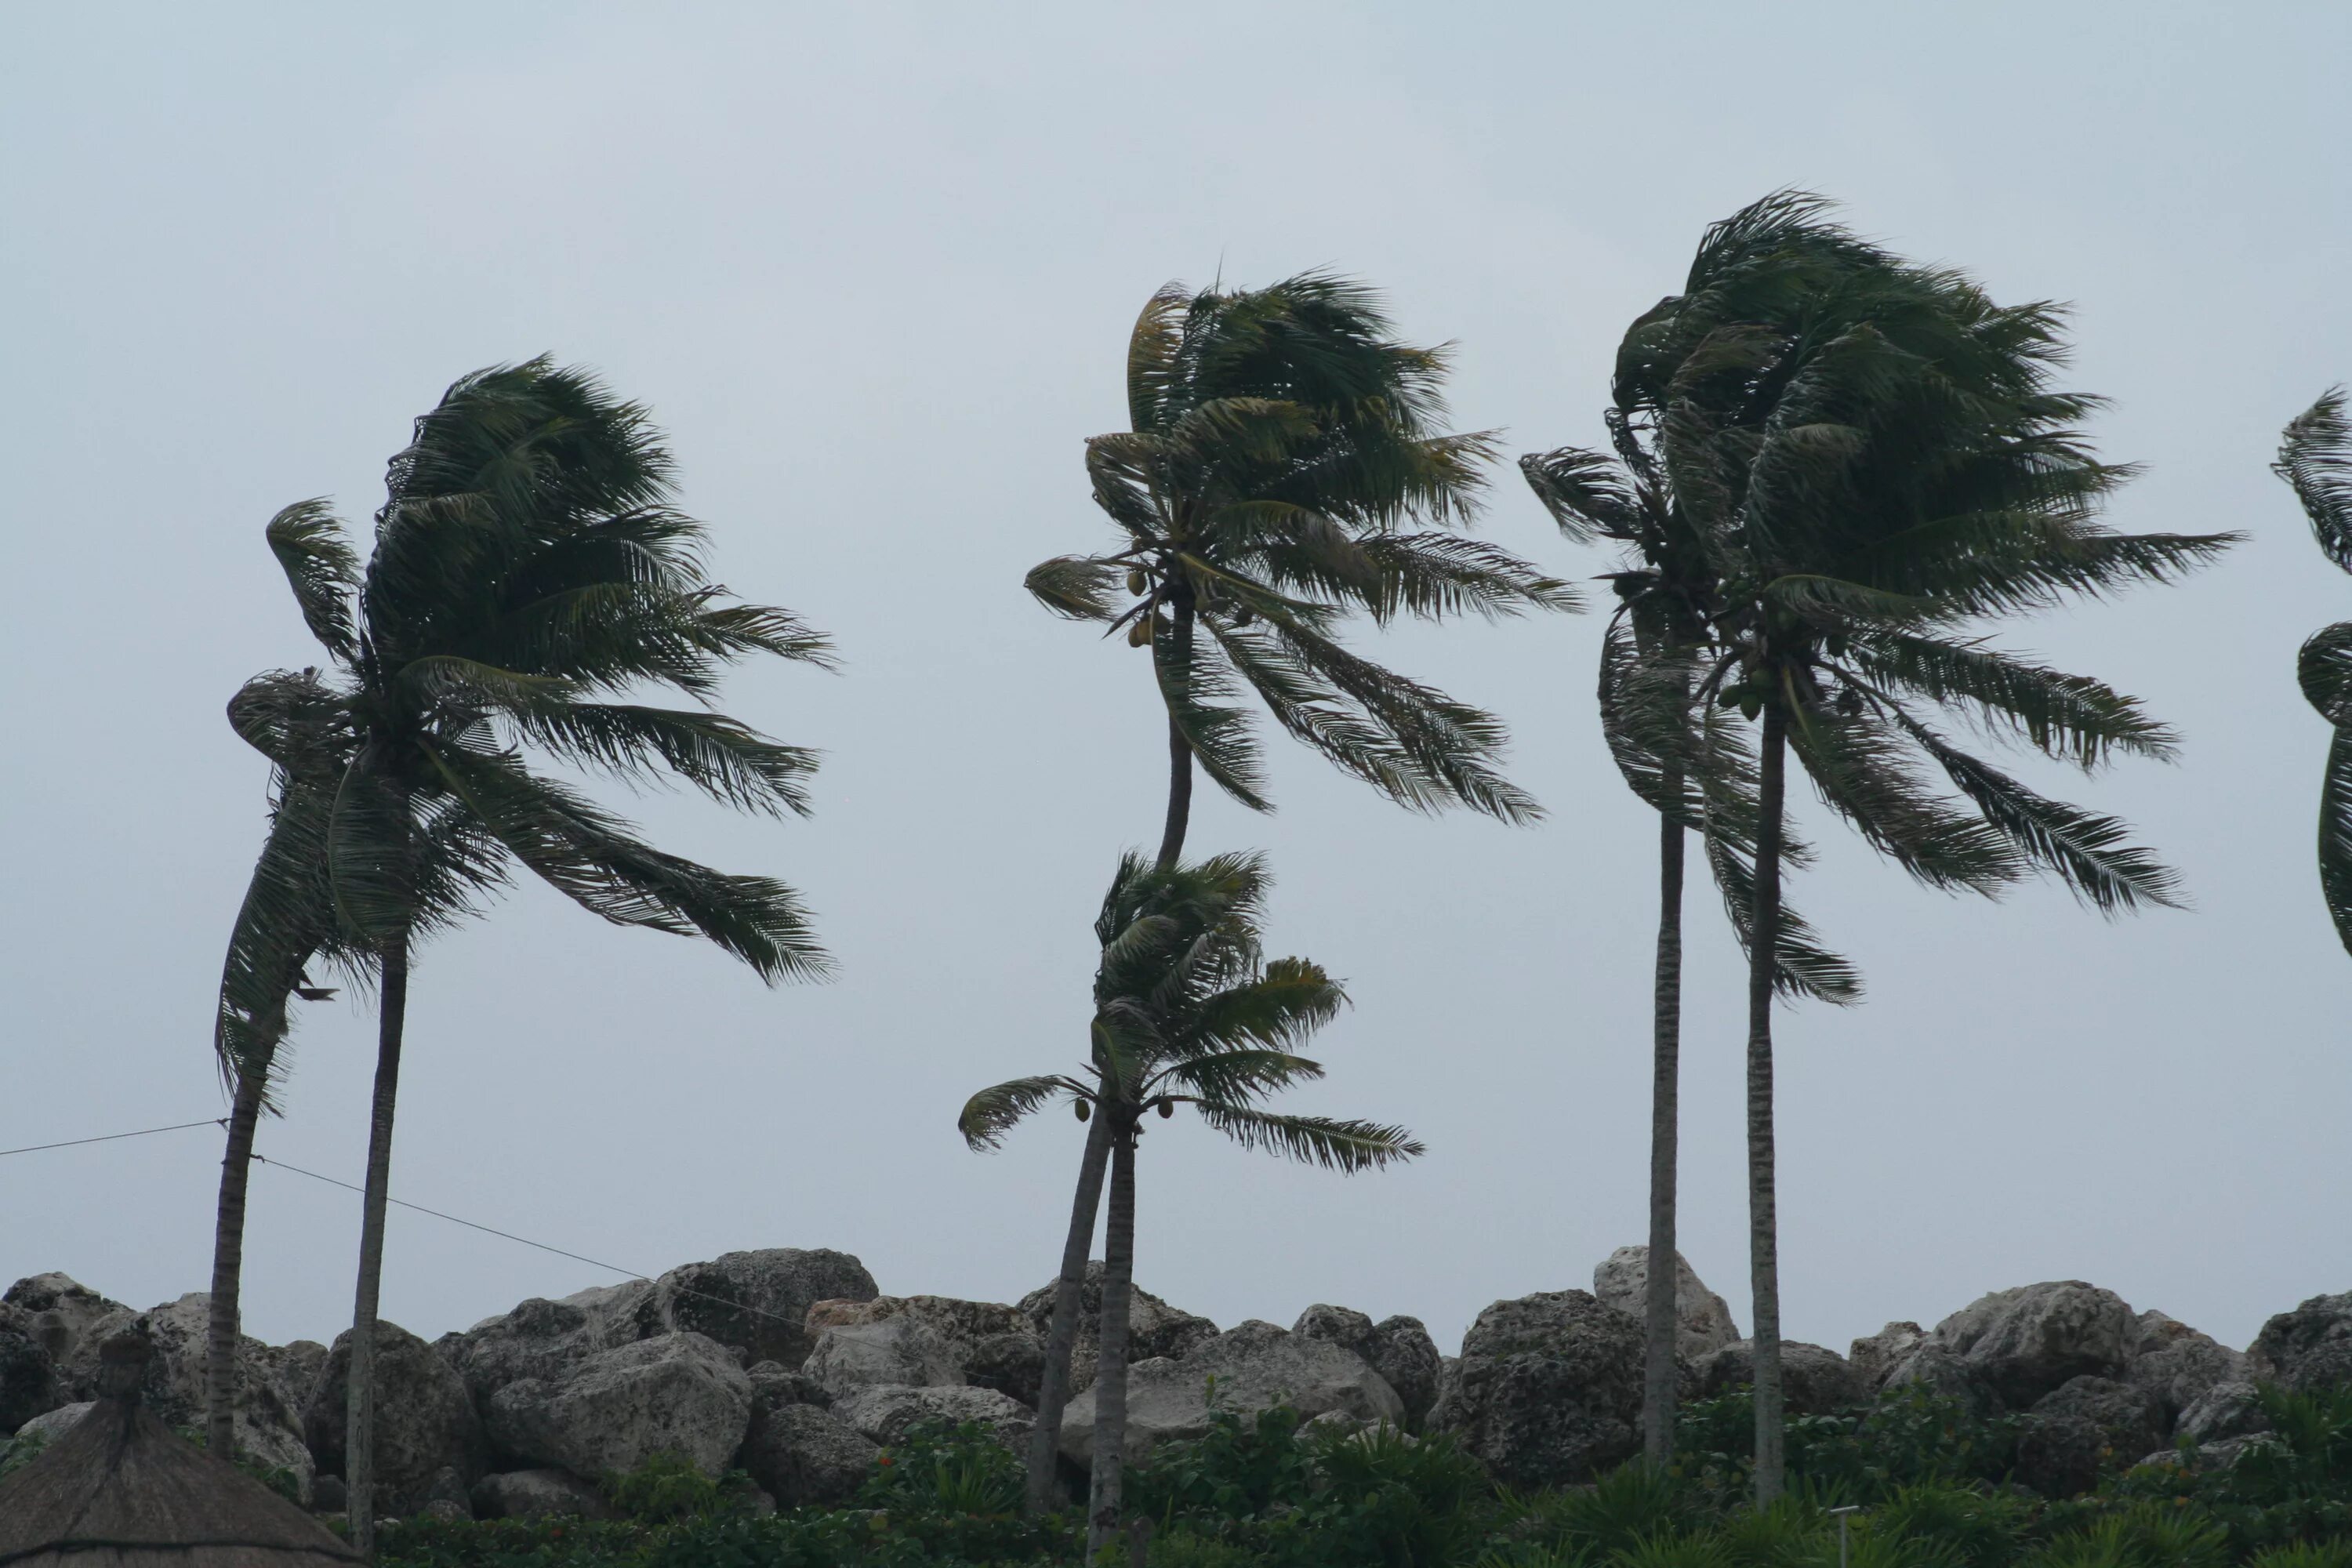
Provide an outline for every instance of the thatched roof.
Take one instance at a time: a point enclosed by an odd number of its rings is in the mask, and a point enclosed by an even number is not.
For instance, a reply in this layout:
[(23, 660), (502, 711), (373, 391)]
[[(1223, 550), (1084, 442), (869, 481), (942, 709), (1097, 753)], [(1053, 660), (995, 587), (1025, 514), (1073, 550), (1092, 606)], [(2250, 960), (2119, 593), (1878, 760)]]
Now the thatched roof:
[(184, 1441), (138, 1403), (138, 1386), (152, 1349), (142, 1337), (121, 1334), (102, 1347), (101, 1397), (91, 1411), (29, 1464), (0, 1482), (0, 1568), (351, 1568), (360, 1554), (304, 1511), (217, 1458)]

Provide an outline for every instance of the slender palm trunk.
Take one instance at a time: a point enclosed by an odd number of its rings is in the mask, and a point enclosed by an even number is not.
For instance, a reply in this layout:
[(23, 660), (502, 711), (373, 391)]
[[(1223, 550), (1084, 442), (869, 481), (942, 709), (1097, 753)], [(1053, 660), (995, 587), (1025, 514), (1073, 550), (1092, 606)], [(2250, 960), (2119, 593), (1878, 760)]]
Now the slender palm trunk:
[(237, 1392), (242, 1242), (251, 1155), (269, 1068), (266, 1058), (240, 1070), (229, 1124), (216, 1208), (215, 1250), (209, 1300), (206, 1367), (206, 1443), (209, 1450), (226, 1459), (234, 1458), (234, 1415)]
[(1070, 1391), (1072, 1360), (1080, 1314), (1083, 1281), (1100, 1207), (1102, 1188), (1110, 1149), (1110, 1117), (1097, 1113), (1089, 1125), (1056, 1289), (1030, 1448), (1026, 1501), (1031, 1514), (1049, 1512), (1056, 1503), (1059, 1435)]
[[(1654, 1066), (1650, 1204), (1645, 1312), (1644, 1453), (1650, 1463), (1662, 1468), (1672, 1459), (1678, 1377), (1677, 1289), (1679, 1270), (1676, 1229), (1677, 1191), (1679, 1034), (1685, 831), (1679, 822), (1660, 815), (1660, 915), (1656, 944), (1654, 1004)], [(1670, 799), (1680, 796), (1681, 776), (1669, 773), (1663, 787)]]
[[(1187, 835), (1193, 782), (1192, 750), (1172, 714), (1169, 719), (1170, 783), (1163, 834), (1156, 862), (1158, 870), (1171, 869), (1180, 856)], [(1195, 605), (1188, 588), (1180, 586), (1171, 597), (1172, 625), (1169, 634), (1178, 669), (1190, 670), (1193, 641)]]
[(1130, 1124), (1116, 1129), (1112, 1142), (1109, 1206), (1106, 1228), (1106, 1264), (1099, 1326), (1087, 1550), (1090, 1558), (1117, 1536), (1123, 1500), (1123, 1453), (1127, 1419), (1129, 1333), (1133, 1262), (1136, 1129)]
[(408, 943), (404, 931), (386, 944), (382, 954), (379, 1055), (373, 1095), (370, 1141), (364, 1180), (362, 1241), (350, 1358), (345, 1478), (352, 1543), (362, 1554), (372, 1556), (374, 1549), (373, 1444), (374, 1379), (373, 1366), (392, 1144), (408, 977)]
[(1781, 1494), (1784, 1480), (1782, 1377), (1778, 1276), (1771, 1016), (1780, 912), (1780, 868), (1785, 784), (1786, 720), (1777, 703), (1764, 708), (1761, 742), (1759, 806), (1750, 939), (1747, 1079), (1755, 1431), (1754, 1489), (1758, 1506), (1768, 1505)]

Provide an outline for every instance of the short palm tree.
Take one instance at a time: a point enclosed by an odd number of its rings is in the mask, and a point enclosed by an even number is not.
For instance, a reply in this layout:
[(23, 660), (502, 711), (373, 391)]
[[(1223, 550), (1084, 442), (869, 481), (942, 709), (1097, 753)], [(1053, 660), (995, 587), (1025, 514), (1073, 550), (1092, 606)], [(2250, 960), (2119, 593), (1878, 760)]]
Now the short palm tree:
[[(351, 1362), (348, 1480), (355, 1542), (367, 1551), (373, 1537), (373, 1356), (391, 1148), (411, 953), (419, 937), (470, 910), (518, 863), (607, 921), (709, 939), (772, 982), (820, 975), (828, 966), (796, 894), (771, 878), (724, 874), (653, 848), (575, 788), (532, 771), (522, 750), (635, 782), (672, 776), (738, 808), (804, 813), (812, 753), (770, 741), (722, 713), (611, 700), (641, 685), (667, 686), (707, 702), (723, 664), (759, 653), (822, 662), (825, 643), (782, 610), (727, 603), (701, 569), (702, 525), (670, 507), (672, 461), (642, 407), (614, 398), (589, 375), (542, 360), (477, 373), (454, 384), (391, 464), (373, 553), (364, 570), (321, 502), (291, 507), (270, 524), (270, 542), (335, 674), (268, 674), (250, 682), (233, 707), (241, 729), (299, 788), (280, 790), (271, 844), (320, 846), (318, 884), (289, 879), (278, 926), (254, 946), (258, 984), (238, 981), (224, 1009), (259, 1009), (265, 1036), (276, 1027), (266, 992), (309, 940), (362, 954), (379, 986), (380, 1026)], [(282, 899), (278, 879), (257, 875), (265, 901)]]
[(1089, 1553), (1102, 1549), (1120, 1514), (1134, 1237), (1135, 1150), (1149, 1114), (1169, 1117), (1187, 1104), (1211, 1127), (1243, 1145), (1347, 1173), (1384, 1167), (1424, 1152), (1402, 1128), (1364, 1121), (1271, 1113), (1258, 1103), (1288, 1085), (1320, 1079), (1324, 1069), (1295, 1050), (1334, 1017), (1346, 999), (1342, 986), (1311, 961), (1261, 958), (1260, 924), (1269, 879), (1259, 856), (1228, 855), (1164, 868), (1131, 854), (1122, 859), (1095, 926), (1102, 953), (1095, 983), (1088, 1064), (1076, 1073), (1018, 1079), (974, 1094), (960, 1117), (960, 1129), (974, 1150), (996, 1149), (1009, 1129), (1034, 1111), (1066, 1099), (1092, 1127), (1107, 1127), (1112, 1152), (1089, 1503)]
[[(2323, 627), (2304, 644), (2298, 657), (2298, 678), (2305, 698), (2334, 728), (2321, 793), (2317, 855), (2322, 893), (2341, 942), (2352, 952), (2352, 621)], [(2347, 421), (2345, 391), (2339, 387), (2329, 391), (2287, 426), (2274, 470), (2292, 486), (2310, 521), (2320, 548), (2339, 568), (2352, 573), (2352, 421)]]
[[(1621, 351), (1620, 374), (1659, 388), (1663, 458), (1721, 586), (1710, 659), (1694, 696), (1759, 721), (1748, 1071), (1758, 1497), (1769, 1501), (1783, 1481), (1770, 1007), (1779, 986), (1786, 759), (1792, 751), (1823, 800), (1877, 848), (1928, 886), (1996, 894), (2034, 869), (2053, 872), (2083, 900), (2107, 914), (2178, 902), (2177, 880), (2113, 818), (2043, 796), (1957, 743), (1939, 723), (1947, 715), (2092, 773), (2118, 754), (2169, 757), (2174, 737), (2119, 691), (1989, 647), (1984, 623), (2140, 584), (2169, 582), (2214, 558), (2234, 536), (2118, 535), (2095, 522), (2100, 505), (2131, 470), (2096, 461), (2076, 425), (2099, 401), (2051, 387), (2064, 353), (2061, 311), (2046, 303), (2000, 308), (1961, 274), (1911, 266), (1843, 230), (1818, 198), (1784, 192), (1711, 230), (1685, 292), (1650, 313)], [(1957, 800), (1930, 783), (1930, 769), (1949, 781)]]
[[(1312, 271), (1254, 291), (1164, 286), (1147, 302), (1130, 335), (1126, 375), (1130, 430), (1092, 437), (1086, 456), (1095, 498), (1119, 533), (1116, 551), (1050, 559), (1028, 573), (1029, 590), (1055, 614), (1100, 624), (1150, 653), (1168, 735), (1170, 774), (1157, 866), (1176, 866), (1189, 828), (1195, 764), (1244, 805), (1270, 811), (1252, 716), (1239, 704), (1246, 687), (1284, 730), (1401, 805), (1423, 812), (1458, 804), (1513, 823), (1533, 820), (1539, 808), (1496, 769), (1507, 731), (1494, 716), (1351, 652), (1336, 639), (1339, 622), (1359, 611), (1381, 626), (1401, 614), (1435, 621), (1470, 612), (1492, 617), (1577, 607), (1572, 590), (1508, 553), (1458, 531), (1475, 514), (1494, 443), (1488, 436), (1444, 431), (1445, 351), (1401, 342), (1377, 296), (1362, 283)], [(1029, 1507), (1048, 1508), (1083, 1276), (1110, 1145), (1099, 1128), (1083, 1152), (1071, 1244), (1059, 1275), (1029, 1468)]]

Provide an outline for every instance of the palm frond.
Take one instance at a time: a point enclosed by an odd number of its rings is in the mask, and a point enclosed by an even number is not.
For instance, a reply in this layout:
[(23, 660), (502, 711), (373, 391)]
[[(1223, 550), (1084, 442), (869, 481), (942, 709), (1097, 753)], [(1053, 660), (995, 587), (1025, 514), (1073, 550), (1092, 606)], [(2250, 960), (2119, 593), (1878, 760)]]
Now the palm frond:
[(1059, 1097), (1087, 1098), (1083, 1086), (1057, 1074), (1014, 1079), (972, 1094), (959, 1115), (957, 1127), (973, 1152), (986, 1152), (1001, 1149), (1005, 1132), (1039, 1108)]
[(1387, 1167), (1421, 1155), (1427, 1149), (1401, 1127), (1362, 1121), (1276, 1114), (1204, 1100), (1194, 1106), (1203, 1121), (1246, 1149), (1264, 1151), (1299, 1163), (1348, 1173)]
[[(1779, 995), (1806, 997), (1839, 1005), (1854, 1005), (1864, 998), (1864, 978), (1851, 961), (1824, 946), (1811, 924), (1789, 904), (1784, 891), (1779, 915), (1774, 986)], [(1749, 847), (1710, 834), (1703, 842), (1712, 875), (1743, 953), (1752, 952), (1755, 868)]]
[(2286, 426), (2273, 471), (2291, 485), (2309, 521), (2319, 546), (2339, 567), (2352, 573), (2352, 421), (2347, 418), (2345, 388), (2332, 388)]
[(1024, 586), (1046, 609), (1067, 619), (1102, 622), (1113, 619), (1119, 610), (1115, 596), (1118, 567), (1097, 556), (1063, 556), (1051, 559), (1031, 569), (1024, 579)]
[(1604, 540), (1631, 543), (1644, 536), (1646, 518), (1641, 501), (1621, 462), (1606, 454), (1569, 446), (1548, 453), (1528, 453), (1518, 458), (1521, 474), (1564, 536), (1575, 542), (1589, 544)]
[(1850, 717), (1809, 708), (1788, 729), (1789, 742), (1825, 804), (1846, 818), (1876, 848), (1927, 886), (1990, 893), (2016, 880), (2022, 869), (2008, 836), (1973, 814), (1957, 811), (1920, 779), (1898, 736), (1885, 721), (1867, 712)]
[(1127, 387), (1131, 429), (1140, 432), (1159, 429), (1167, 422), (1182, 341), (1184, 318), (1192, 303), (1192, 291), (1180, 282), (1170, 281), (1155, 291), (1142, 309), (1130, 333), (1127, 367)]
[(2338, 728), (2332, 735), (2321, 796), (2318, 830), (2318, 859), (2322, 893), (2342, 944), (2352, 953), (2352, 729)]
[(557, 756), (638, 783), (652, 779), (656, 763), (725, 805), (774, 816), (811, 814), (806, 782), (819, 763), (814, 751), (772, 742), (728, 716), (698, 710), (569, 701), (514, 716), (522, 733)]
[(1512, 618), (1530, 611), (1579, 613), (1583, 607), (1580, 595), (1571, 584), (1542, 574), (1532, 564), (1493, 545), (1451, 533), (1382, 534), (1363, 541), (1360, 547), (1379, 574), (1380, 589), (1372, 608), (1377, 621), (1401, 612), (1433, 621), (1471, 612), (1491, 619)]
[[(1282, 1051), (1306, 1040), (1335, 1018), (1348, 1001), (1345, 988), (1319, 965), (1297, 957), (1272, 960), (1256, 978), (1216, 992), (1185, 1020), (1181, 1037), (1186, 1048), (1230, 1051), (1250, 1046)], [(1245, 957), (1254, 960), (1255, 943), (1252, 941)]]
[(1244, 1104), (1297, 1083), (1320, 1079), (1325, 1071), (1318, 1062), (1285, 1051), (1257, 1048), (1223, 1049), (1181, 1057), (1160, 1069), (1147, 1088), (1173, 1084), (1195, 1096), (1223, 1104)]
[(2310, 637), (2298, 650), (2297, 679), (2307, 702), (2333, 725), (2341, 728), (2352, 726), (2352, 622), (2333, 624)]
[(1246, 711), (1232, 703), (1237, 689), (1215, 650), (1221, 639), (1213, 637), (1205, 648), (1197, 636), (1181, 640), (1164, 623), (1151, 636), (1152, 663), (1168, 715), (1206, 774), (1234, 799), (1253, 810), (1264, 812), (1273, 809), (1265, 796), (1264, 763)]
[(1942, 704), (1965, 708), (1987, 730), (2014, 734), (2047, 755), (2070, 760), (2088, 772), (2117, 751), (2168, 761), (2178, 749), (2175, 732), (2148, 717), (2138, 701), (2090, 677), (2070, 675), (2019, 658), (1975, 642), (1952, 642), (1896, 633), (1880, 633), (1857, 641), (1852, 655), (1855, 666), (1874, 679)]
[(307, 626), (337, 662), (348, 668), (357, 657), (358, 646), (352, 621), (352, 596), (362, 578), (358, 558), (343, 537), (343, 525), (324, 498), (314, 498), (284, 508), (272, 518), (265, 530), (270, 549), (285, 573)]

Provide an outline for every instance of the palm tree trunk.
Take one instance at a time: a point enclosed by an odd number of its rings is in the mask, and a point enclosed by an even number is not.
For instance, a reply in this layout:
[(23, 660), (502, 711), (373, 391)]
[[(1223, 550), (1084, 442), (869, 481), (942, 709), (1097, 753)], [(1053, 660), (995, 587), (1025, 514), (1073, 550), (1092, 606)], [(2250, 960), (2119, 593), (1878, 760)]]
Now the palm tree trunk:
[(234, 1415), (237, 1389), (242, 1241), (251, 1156), (268, 1073), (267, 1058), (240, 1070), (227, 1135), (216, 1208), (215, 1251), (209, 1301), (206, 1364), (206, 1443), (209, 1450), (225, 1459), (234, 1459)]
[(1087, 1551), (1090, 1559), (1116, 1538), (1122, 1509), (1123, 1452), (1127, 1416), (1129, 1334), (1134, 1239), (1135, 1129), (1130, 1125), (1116, 1129), (1112, 1142), (1109, 1206), (1105, 1238), (1106, 1265), (1099, 1324)]
[(352, 1543), (363, 1555), (373, 1556), (374, 1546), (373, 1483), (374, 1388), (373, 1367), (381, 1280), (390, 1163), (408, 977), (408, 944), (405, 931), (387, 943), (382, 954), (379, 1054), (372, 1102), (371, 1134), (364, 1180), (362, 1242), (350, 1359), (345, 1479)]
[(1029, 1458), (1026, 1507), (1033, 1515), (1049, 1512), (1056, 1501), (1059, 1435), (1070, 1391), (1070, 1371), (1080, 1315), (1083, 1281), (1100, 1207), (1102, 1188), (1110, 1149), (1110, 1118), (1098, 1112), (1090, 1121), (1056, 1288)]
[(1747, 1079), (1753, 1339), (1752, 1358), (1755, 1423), (1754, 1490), (1757, 1506), (1766, 1506), (1780, 1495), (1784, 1484), (1783, 1410), (1778, 1271), (1771, 1023), (1780, 910), (1780, 866), (1785, 784), (1786, 719), (1777, 702), (1764, 707), (1761, 742), (1759, 805), (1750, 937)]
[[(1656, 943), (1654, 1002), (1654, 1067), (1649, 1230), (1645, 1310), (1644, 1455), (1652, 1465), (1664, 1468), (1672, 1459), (1678, 1377), (1677, 1288), (1679, 1270), (1676, 1229), (1678, 1133), (1679, 1023), (1682, 957), (1682, 913), (1685, 834), (1678, 821), (1660, 814), (1660, 916)], [(1663, 783), (1668, 798), (1680, 797), (1681, 775), (1670, 773)]]
[[(1172, 714), (1169, 721), (1171, 774), (1163, 836), (1156, 860), (1157, 868), (1165, 872), (1176, 864), (1187, 835), (1193, 781), (1192, 751)], [(1171, 647), (1179, 669), (1191, 670), (1195, 606), (1189, 586), (1180, 584), (1171, 595)]]

